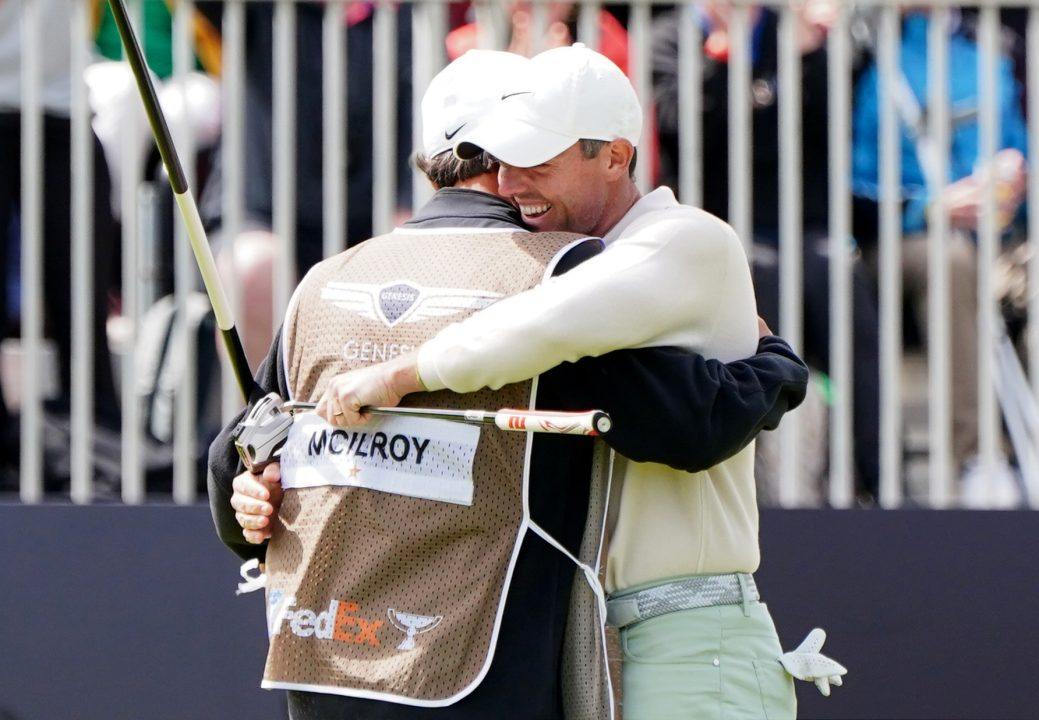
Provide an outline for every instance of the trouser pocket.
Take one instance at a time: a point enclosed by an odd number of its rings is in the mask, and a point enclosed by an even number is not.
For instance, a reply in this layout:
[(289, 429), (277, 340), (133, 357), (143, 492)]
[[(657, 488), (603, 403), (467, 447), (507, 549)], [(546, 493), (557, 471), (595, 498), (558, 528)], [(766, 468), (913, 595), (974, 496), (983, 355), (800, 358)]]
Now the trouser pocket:
[[(676, 613), (643, 621), (623, 630), (621, 634), (623, 657), (622, 679), (623, 691), (622, 707), (624, 720), (685, 720), (692, 718), (707, 720), (721, 720), (722, 686), (720, 666), (717, 660), (720, 651), (717, 632), (696, 632), (687, 621)], [(700, 612), (708, 616), (715, 615), (713, 608)]]
[(794, 720), (796, 716), (796, 696), (792, 678), (785, 671), (777, 660), (770, 661), (757, 659), (753, 661), (753, 665), (760, 695), (762, 708), (766, 720)]
[(796, 702), (792, 681), (777, 660), (781, 651), (767, 608), (754, 602), (745, 616), (742, 606), (723, 606), (674, 612), (631, 625), (620, 632), (623, 655), (623, 717), (627, 720), (791, 720), (796, 716)]
[(645, 663), (625, 658), (622, 674), (623, 695), (622, 700), (622, 716), (627, 720), (722, 720), (721, 707), (721, 676), (719, 668), (712, 664), (671, 662), (659, 663)]

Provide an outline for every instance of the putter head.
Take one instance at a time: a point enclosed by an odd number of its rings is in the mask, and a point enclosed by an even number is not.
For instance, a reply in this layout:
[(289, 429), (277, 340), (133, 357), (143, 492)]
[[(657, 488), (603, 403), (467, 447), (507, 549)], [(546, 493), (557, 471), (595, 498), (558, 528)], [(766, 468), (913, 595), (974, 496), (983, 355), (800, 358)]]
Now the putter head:
[(284, 402), (276, 393), (270, 393), (261, 398), (252, 405), (246, 415), (231, 433), (235, 446), (247, 469), (254, 473), (259, 473), (269, 464), (277, 460), (293, 423), (293, 419), (291, 415), (283, 411)]

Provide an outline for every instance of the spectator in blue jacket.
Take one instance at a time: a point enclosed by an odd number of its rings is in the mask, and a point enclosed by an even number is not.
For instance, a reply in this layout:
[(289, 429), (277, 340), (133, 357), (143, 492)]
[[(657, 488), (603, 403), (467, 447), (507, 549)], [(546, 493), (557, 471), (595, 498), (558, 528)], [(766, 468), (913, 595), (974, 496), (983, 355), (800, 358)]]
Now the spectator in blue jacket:
[[(985, 177), (994, 175), (1001, 223), (1007, 226), (1022, 202), (1025, 186), (1026, 128), (1020, 101), (1020, 91), (1009, 56), (1002, 55), (998, 64), (998, 99), (1001, 122), (1000, 149), (993, 167), (979, 166), (979, 135), (978, 46), (965, 23), (954, 23), (949, 42), (949, 95), (951, 123), (948, 183), (936, 198), (931, 188), (934, 183), (921, 163), (920, 136), (926, 133), (926, 122), (913, 123), (912, 116), (927, 117), (927, 50), (930, 19), (926, 13), (908, 10), (903, 18), (900, 54), (901, 70), (913, 98), (896, 100), (901, 128), (901, 191), (903, 202), (903, 275), (905, 296), (921, 330), (927, 327), (927, 233), (929, 208), (936, 204), (948, 213), (950, 232), (947, 242), (950, 265), (951, 343), (953, 401), (953, 453), (962, 470), (969, 470), (977, 450), (977, 253), (973, 233), (978, 229)], [(875, 214), (879, 194), (878, 71), (875, 61), (867, 65), (857, 84), (853, 109), (853, 188), (859, 200), (856, 206)], [(858, 239), (875, 268), (877, 254), (874, 216), (865, 223), (856, 220)]]

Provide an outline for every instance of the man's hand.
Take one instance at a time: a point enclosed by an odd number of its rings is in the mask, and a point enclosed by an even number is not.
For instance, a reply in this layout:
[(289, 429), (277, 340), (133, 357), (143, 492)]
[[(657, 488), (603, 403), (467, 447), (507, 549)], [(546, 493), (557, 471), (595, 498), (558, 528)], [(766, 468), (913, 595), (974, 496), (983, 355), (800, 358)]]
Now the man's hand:
[(1009, 225), (1024, 199), (1027, 187), (1027, 164), (1023, 155), (1015, 149), (1006, 149), (997, 153), (991, 166), (980, 168), (971, 175), (952, 183), (945, 188), (941, 196), (941, 202), (949, 216), (950, 225), (955, 228), (967, 230), (977, 230), (979, 223), (988, 183), (995, 183), (997, 225), (1002, 229)]
[(283, 493), (280, 482), (280, 463), (273, 463), (265, 467), (262, 474), (257, 475), (247, 471), (235, 477), (232, 485), (234, 492), (229, 502), (236, 512), (236, 519), (243, 529), (243, 535), (248, 543), (259, 544), (271, 537), (273, 521), (282, 501)]
[(381, 364), (341, 374), (332, 378), (315, 408), (315, 412), (330, 424), (340, 427), (351, 427), (365, 424), (370, 418), (370, 413), (362, 412), (361, 408), (373, 406), (392, 407), (397, 405), (405, 395), (424, 390), (417, 371), (414, 355), (406, 355)]

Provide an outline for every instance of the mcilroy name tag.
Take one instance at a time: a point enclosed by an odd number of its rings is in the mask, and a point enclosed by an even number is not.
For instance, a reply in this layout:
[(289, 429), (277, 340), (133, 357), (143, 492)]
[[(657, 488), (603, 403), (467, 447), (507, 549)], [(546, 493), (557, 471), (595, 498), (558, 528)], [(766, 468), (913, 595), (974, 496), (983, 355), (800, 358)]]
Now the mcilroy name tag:
[(325, 486), (353, 486), (413, 497), (471, 506), (473, 498), (473, 462), (480, 435), (479, 427), (441, 420), (401, 417), (378, 417), (359, 428), (343, 429), (330, 425), (313, 412), (298, 414), (280, 455), (282, 487), (286, 489)]

